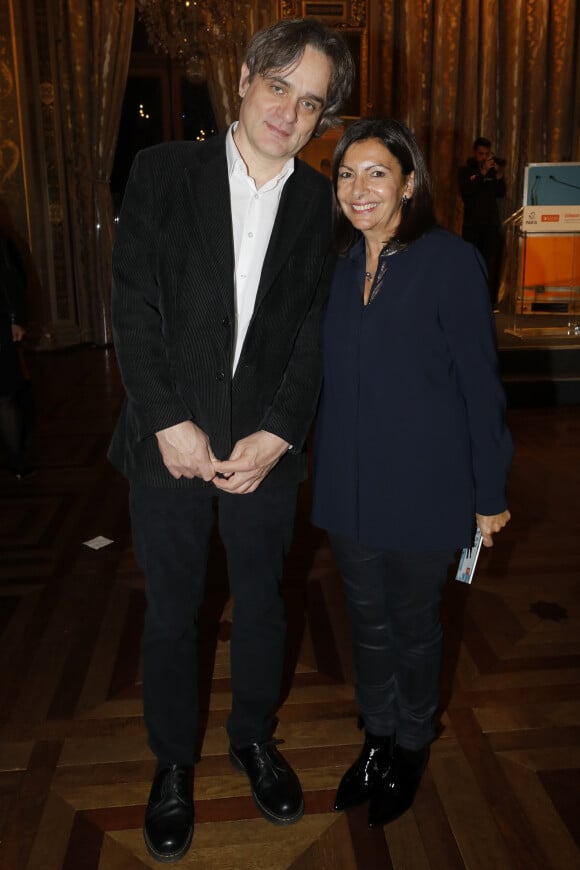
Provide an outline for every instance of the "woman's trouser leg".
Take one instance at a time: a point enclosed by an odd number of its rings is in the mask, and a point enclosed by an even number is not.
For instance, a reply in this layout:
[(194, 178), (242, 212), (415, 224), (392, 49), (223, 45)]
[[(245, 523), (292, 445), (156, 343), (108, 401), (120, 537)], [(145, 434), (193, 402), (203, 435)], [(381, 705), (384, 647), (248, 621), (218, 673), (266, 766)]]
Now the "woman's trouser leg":
[(385, 579), (383, 551), (361, 545), (350, 539), (341, 536), (329, 534), (331, 547), (343, 581), (351, 629), (356, 700), (367, 731), (378, 736), (393, 735), (396, 724), (396, 687), (395, 660), (388, 611), (388, 591)]
[(410, 749), (420, 748), (432, 740), (434, 735), (433, 717), (438, 706), (442, 631), (439, 616), (441, 596), (453, 552), (418, 553), (385, 551), (360, 545), (342, 536), (330, 535), (331, 545), (343, 579), (348, 610), (351, 621), (357, 702), (367, 730), (376, 735), (396, 734), (398, 743)]
[(269, 739), (273, 730), (273, 714), (280, 697), (285, 651), (286, 623), (281, 588), (285, 559), (291, 544), (296, 506), (298, 486), (294, 484), (270, 489), (259, 489), (247, 495), (220, 494), (219, 501), (220, 534), (226, 550), (230, 588), (234, 601), (231, 641), (232, 710), (226, 726), (233, 747), (240, 748)]
[(397, 743), (407, 749), (420, 750), (435, 738), (434, 717), (439, 705), (442, 638), (440, 615), (441, 599), (449, 566), (454, 556), (452, 550), (421, 553), (390, 553), (388, 569), (393, 593), (391, 619), (394, 645), (396, 652), (396, 670), (398, 717), (396, 732)]
[(132, 485), (130, 495), (131, 517), (136, 558), (145, 576), (146, 600), (147, 604), (142, 642), (143, 692), (144, 714), (151, 748), (161, 763), (191, 766), (194, 762), (194, 751), (198, 721), (197, 614), (203, 599), (210, 536), (214, 518), (213, 499), (208, 495), (181, 489), (175, 490)]

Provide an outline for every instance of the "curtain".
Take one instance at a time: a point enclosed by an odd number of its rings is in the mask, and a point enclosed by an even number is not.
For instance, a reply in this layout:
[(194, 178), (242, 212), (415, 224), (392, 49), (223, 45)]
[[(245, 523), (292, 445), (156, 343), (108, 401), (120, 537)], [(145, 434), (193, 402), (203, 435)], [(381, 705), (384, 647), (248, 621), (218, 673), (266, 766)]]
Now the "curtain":
[[(266, 0), (220, 0), (211, 6), (219, 7), (221, 18), (221, 26), (212, 25), (208, 20), (201, 36), (201, 44), (206, 60), (206, 69), (208, 89), (218, 131), (222, 132), (237, 118), (239, 105), (238, 88), (241, 68), (245, 53), (246, 44), (254, 33), (276, 20), (275, 4)], [(225, 32), (229, 37), (227, 43), (222, 39)]]
[(201, 42), (206, 59), (206, 70), (208, 90), (218, 131), (222, 132), (238, 117), (238, 86), (241, 67), (244, 55), (244, 48), (239, 42), (230, 42), (226, 44), (216, 39), (212, 31), (209, 29), (204, 31)]
[(68, 189), (71, 224), (71, 242), (81, 340), (104, 344), (111, 342), (110, 311), (111, 267), (114, 221), (109, 179), (112, 168), (129, 63), (134, 15), (134, 0), (56, 0), (58, 16), (57, 61), (63, 118), (63, 146), (69, 171)]
[(508, 193), (503, 207), (505, 219), (522, 205), (524, 169), (527, 163), (580, 161), (580, 5), (577, 0), (390, 0), (369, 0), (373, 20), (380, 22), (382, 32), (377, 50), (380, 58), (378, 81), (372, 84), (373, 114), (397, 117), (413, 128), (426, 154), (433, 179), (438, 216), (443, 224), (455, 230), (461, 229), (462, 208), (457, 185), (457, 170), (470, 154), (473, 140), (480, 135), (491, 138), (495, 153), (508, 160)]

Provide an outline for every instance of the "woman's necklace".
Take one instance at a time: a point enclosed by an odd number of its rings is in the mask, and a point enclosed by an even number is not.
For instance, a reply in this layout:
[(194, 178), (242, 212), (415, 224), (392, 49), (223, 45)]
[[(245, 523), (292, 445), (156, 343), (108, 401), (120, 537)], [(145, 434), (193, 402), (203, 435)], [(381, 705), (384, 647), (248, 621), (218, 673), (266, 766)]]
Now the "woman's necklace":
[(364, 274), (366, 281), (371, 282), (373, 281), (377, 273), (379, 262), (380, 250), (376, 254), (367, 247), (366, 250), (366, 265), (371, 267), (376, 264), (376, 267), (372, 272), (370, 268), (366, 270)]
[(368, 270), (364, 273), (366, 281), (372, 281), (375, 277), (380, 266), (380, 258), (382, 254), (390, 255), (398, 249), (393, 244), (391, 240), (387, 241), (379, 252), (376, 257), (371, 257), (371, 254), (367, 251), (366, 259), (372, 261), (377, 260), (377, 270), (372, 272)]

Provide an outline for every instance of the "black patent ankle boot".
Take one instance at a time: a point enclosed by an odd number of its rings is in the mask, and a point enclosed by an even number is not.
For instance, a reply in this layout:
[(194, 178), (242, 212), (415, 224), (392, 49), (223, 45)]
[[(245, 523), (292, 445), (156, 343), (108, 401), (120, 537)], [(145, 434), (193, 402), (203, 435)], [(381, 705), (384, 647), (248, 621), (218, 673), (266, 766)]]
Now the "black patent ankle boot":
[(394, 738), (390, 736), (376, 736), (367, 732), (364, 745), (357, 760), (347, 771), (342, 778), (337, 791), (334, 807), (335, 811), (341, 811), (360, 804), (370, 799), (373, 792), (386, 777), (391, 763)]
[(421, 779), (429, 758), (429, 744), (418, 750), (410, 750), (395, 744), (393, 751), (392, 761), (387, 775), (379, 787), (373, 791), (369, 809), (368, 824), (370, 828), (382, 826), (396, 819), (412, 806)]

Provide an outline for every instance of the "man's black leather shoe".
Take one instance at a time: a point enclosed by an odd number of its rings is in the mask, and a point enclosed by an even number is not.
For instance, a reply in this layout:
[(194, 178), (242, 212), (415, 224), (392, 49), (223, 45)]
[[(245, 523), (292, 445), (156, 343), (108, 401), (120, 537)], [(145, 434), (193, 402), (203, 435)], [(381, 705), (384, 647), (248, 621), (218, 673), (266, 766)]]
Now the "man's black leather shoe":
[(145, 815), (144, 834), (145, 843), (151, 856), (160, 862), (169, 863), (177, 861), (183, 857), (190, 848), (193, 832), (192, 768), (177, 765), (159, 767), (153, 781)]
[(394, 741), (392, 736), (375, 736), (367, 732), (364, 745), (357, 760), (344, 774), (337, 790), (334, 807), (335, 811), (341, 811), (360, 804), (370, 799), (373, 792), (385, 779), (390, 768)]
[(419, 784), (429, 758), (429, 745), (414, 751), (395, 744), (391, 767), (382, 785), (373, 792), (370, 803), (368, 821), (369, 828), (382, 826), (396, 819), (412, 806)]
[(229, 756), (233, 765), (246, 773), (251, 785), (252, 795), (258, 808), (265, 818), (276, 824), (291, 824), (298, 821), (304, 813), (304, 803), (300, 783), (295, 773), (276, 748), (275, 741), (271, 740), (260, 744), (252, 744), (241, 749), (230, 746)]

